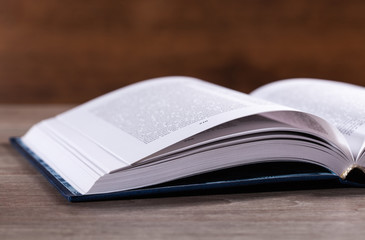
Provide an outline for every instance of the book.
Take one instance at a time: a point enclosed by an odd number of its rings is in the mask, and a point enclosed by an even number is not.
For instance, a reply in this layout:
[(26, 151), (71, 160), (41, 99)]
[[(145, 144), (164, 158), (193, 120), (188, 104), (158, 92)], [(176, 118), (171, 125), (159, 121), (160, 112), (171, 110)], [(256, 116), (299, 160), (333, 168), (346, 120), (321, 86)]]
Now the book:
[(291, 79), (274, 82), (263, 86), (248, 94), (243, 93), (190, 77), (173, 76), (142, 81), (105, 94), (51, 118), (43, 120), (30, 128), (23, 137), (11, 137), (11, 143), (70, 201), (86, 201), (141, 196), (151, 194), (225, 188), (276, 182), (310, 181), (330, 180), (362, 183), (365, 166), (365, 103), (365, 88), (335, 81), (312, 79)]

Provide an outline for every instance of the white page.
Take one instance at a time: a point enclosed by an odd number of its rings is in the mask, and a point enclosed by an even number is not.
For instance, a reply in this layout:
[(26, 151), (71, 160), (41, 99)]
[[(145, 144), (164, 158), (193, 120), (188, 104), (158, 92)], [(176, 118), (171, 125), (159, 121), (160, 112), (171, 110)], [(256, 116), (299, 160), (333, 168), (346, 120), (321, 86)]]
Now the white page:
[(290, 108), (274, 104), (231, 90), (192, 78), (184, 77), (165, 77), (135, 84), (115, 91), (100, 97), (58, 116), (57, 119), (90, 139), (115, 156), (130, 164), (138, 161), (164, 148), (205, 130), (231, 120), (259, 113), (277, 111), (292, 111)]
[(127, 166), (128, 164), (120, 161), (120, 160), (103, 149), (98, 145), (86, 138), (82, 135), (56, 120), (53, 118), (43, 121), (40, 125), (45, 132), (52, 132), (57, 137), (58, 141), (62, 142), (66, 145), (68, 150), (75, 152), (80, 155), (89, 162), (89, 165), (94, 166), (101, 169), (105, 173), (109, 173), (123, 167)]
[[(209, 143), (226, 140), (224, 144), (232, 142), (235, 138), (244, 139), (244, 136), (261, 133), (261, 137), (263, 140), (265, 135), (272, 136), (272, 132), (290, 132), (300, 138), (302, 137), (299, 133), (313, 134), (320, 138), (321, 134), (314, 134), (314, 132), (309, 130), (302, 124), (288, 124), (283, 121), (277, 121), (271, 118), (267, 118), (261, 115), (253, 115), (225, 123), (197, 134), (162, 150), (148, 157), (144, 161), (149, 161), (180, 152), (186, 151), (188, 149), (195, 148), (201, 145), (205, 145)], [(298, 113), (292, 112), (277, 112), (275, 113), (265, 113), (270, 116), (276, 115), (285, 116), (289, 115), (292, 120)], [(321, 141), (328, 143), (328, 137)]]
[(30, 129), (25, 136), (22, 137), (22, 141), (41, 159), (49, 166), (59, 175), (75, 188), (78, 192), (83, 193), (87, 192), (91, 187), (99, 178), (100, 176), (93, 171), (88, 166), (78, 159), (78, 157), (58, 143), (55, 139), (41, 128), (37, 124)]
[(173, 145), (166, 148), (150, 156), (146, 159), (149, 161), (151, 157), (155, 158), (178, 152), (204, 144), (210, 143), (211, 142), (229, 138), (245, 135), (260, 132), (281, 129), (293, 129), (287, 124), (280, 122), (258, 115), (254, 115), (228, 122), (207, 130), (203, 132), (199, 133)]
[(349, 143), (353, 156), (357, 157), (365, 137), (365, 89), (361, 87), (339, 82), (313, 79), (293, 79), (275, 82), (264, 86), (254, 91), (251, 95), (277, 103), (292, 107), (324, 118), (338, 128), (345, 137)]

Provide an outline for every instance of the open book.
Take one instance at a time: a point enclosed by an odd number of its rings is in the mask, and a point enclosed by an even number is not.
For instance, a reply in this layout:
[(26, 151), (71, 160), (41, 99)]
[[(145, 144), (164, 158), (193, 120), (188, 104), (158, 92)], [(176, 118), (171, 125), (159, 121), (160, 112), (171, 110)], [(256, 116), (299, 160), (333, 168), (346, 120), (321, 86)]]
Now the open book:
[[(13, 144), (70, 200), (85, 200), (100, 199), (137, 190), (160, 189), (172, 186), (163, 184), (224, 169), (244, 168), (257, 164), (292, 163), (304, 163), (320, 166), (327, 170), (326, 176), (334, 176), (344, 180), (353, 169), (365, 170), (365, 89), (354, 85), (325, 80), (305, 79), (283, 80), (266, 85), (256, 90), (249, 95), (189, 77), (163, 77), (134, 84), (111, 92), (35, 125), (22, 138), (12, 138)], [(215, 179), (215, 184), (226, 183), (222, 180)], [(208, 182), (199, 182), (198, 186), (202, 186)], [(276, 177), (271, 173), (267, 178)], [(229, 179), (231, 183), (238, 179)]]

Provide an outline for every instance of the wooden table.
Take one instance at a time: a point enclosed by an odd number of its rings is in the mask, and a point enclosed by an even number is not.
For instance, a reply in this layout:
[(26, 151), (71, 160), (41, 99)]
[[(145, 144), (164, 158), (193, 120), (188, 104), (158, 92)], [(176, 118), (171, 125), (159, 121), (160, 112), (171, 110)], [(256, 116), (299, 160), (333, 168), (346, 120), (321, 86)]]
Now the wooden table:
[(0, 105), (0, 239), (194, 239), (249, 239), (316, 239), (320, 238), (331, 239), (357, 239), (365, 237), (365, 189), (348, 188), (257, 192), (231, 194), (141, 199), (80, 203), (69, 203), (27, 162), (9, 144), (8, 137), (22, 135), (33, 124), (40, 120), (68, 109), (71, 106), (49, 105)]

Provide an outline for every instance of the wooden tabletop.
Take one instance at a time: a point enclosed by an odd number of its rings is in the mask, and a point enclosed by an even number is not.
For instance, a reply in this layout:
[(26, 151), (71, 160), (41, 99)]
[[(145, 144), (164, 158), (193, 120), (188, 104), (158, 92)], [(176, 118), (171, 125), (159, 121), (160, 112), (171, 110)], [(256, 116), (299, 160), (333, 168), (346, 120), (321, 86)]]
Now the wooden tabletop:
[(0, 239), (240, 239), (244, 237), (251, 239), (356, 239), (365, 236), (365, 189), (354, 188), (321, 189), (254, 192), (227, 194), (123, 200), (80, 203), (69, 203), (24, 159), (9, 145), (8, 137), (22, 135), (33, 124), (40, 120), (66, 110), (70, 106), (50, 105), (0, 105)]

